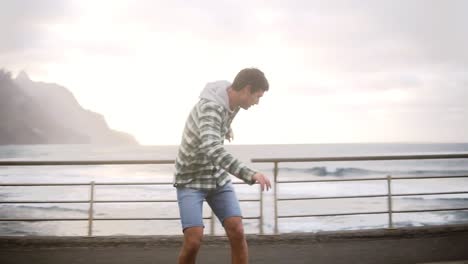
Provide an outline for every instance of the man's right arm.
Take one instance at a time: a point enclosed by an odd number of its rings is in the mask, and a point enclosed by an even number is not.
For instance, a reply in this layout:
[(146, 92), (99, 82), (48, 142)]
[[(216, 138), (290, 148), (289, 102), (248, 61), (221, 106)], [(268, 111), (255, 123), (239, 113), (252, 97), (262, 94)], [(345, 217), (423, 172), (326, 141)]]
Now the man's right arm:
[(226, 151), (223, 145), (223, 141), (224, 139), (221, 134), (222, 124), (222, 108), (214, 103), (209, 102), (200, 106), (199, 119), (199, 125), (200, 136), (202, 143), (201, 148), (215, 165), (222, 168), (231, 174), (239, 178), (250, 185), (254, 184), (257, 180), (253, 178), (257, 172), (247, 167), (236, 158)]

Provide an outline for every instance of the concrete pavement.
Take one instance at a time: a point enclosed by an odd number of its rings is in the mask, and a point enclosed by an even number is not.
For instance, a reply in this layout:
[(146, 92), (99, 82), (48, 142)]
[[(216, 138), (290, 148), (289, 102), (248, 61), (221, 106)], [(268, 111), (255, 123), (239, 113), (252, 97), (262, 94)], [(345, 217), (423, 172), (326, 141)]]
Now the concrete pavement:
[[(455, 261), (459, 261), (468, 260), (468, 225), (453, 226), (413, 228), (391, 230), (370, 230), (335, 232), (324, 232), (308, 234), (293, 234), (260, 236), (254, 235), (248, 236), (250, 255), (250, 263), (258, 264), (265, 263), (285, 263), (289, 264), (304, 263), (357, 263), (361, 264), (372, 263), (384, 264), (389, 263), (407, 264)], [(7, 237), (0, 237), (0, 264), (20, 264), (24, 263), (45, 264), (65, 263), (70, 264), (84, 264), (94, 263), (98, 264), (141, 263), (176, 263), (177, 256), (181, 243), (181, 236), (149, 237), (97, 237), (93, 238), (79, 237), (19, 237), (15, 238)], [(228, 242), (225, 237), (206, 237), (200, 252), (197, 263), (230, 263), (230, 255)]]

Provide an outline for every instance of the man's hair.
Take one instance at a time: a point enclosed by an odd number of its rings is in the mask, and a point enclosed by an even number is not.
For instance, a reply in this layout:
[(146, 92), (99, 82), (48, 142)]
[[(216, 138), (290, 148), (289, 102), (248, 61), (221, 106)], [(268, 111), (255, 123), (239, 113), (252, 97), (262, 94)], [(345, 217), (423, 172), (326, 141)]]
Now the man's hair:
[(238, 91), (248, 85), (251, 85), (251, 93), (254, 93), (260, 90), (267, 91), (269, 90), (269, 84), (263, 72), (256, 68), (245, 68), (240, 71), (236, 76), (231, 86), (234, 90)]

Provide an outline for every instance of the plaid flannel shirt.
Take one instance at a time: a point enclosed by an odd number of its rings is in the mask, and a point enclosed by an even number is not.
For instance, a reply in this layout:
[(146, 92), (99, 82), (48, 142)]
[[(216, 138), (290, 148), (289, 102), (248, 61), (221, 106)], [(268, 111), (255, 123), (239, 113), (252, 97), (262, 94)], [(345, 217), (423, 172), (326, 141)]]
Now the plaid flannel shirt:
[(174, 186), (181, 186), (204, 190), (212, 190), (229, 182), (231, 174), (251, 185), (255, 183), (252, 178), (256, 171), (250, 169), (225, 150), (224, 145), (224, 139), (230, 131), (230, 125), (237, 111), (231, 113), (223, 106), (215, 102), (204, 99), (201, 99), (194, 107), (188, 118), (184, 129), (182, 141), (178, 151), (175, 166), (176, 170), (174, 180)]

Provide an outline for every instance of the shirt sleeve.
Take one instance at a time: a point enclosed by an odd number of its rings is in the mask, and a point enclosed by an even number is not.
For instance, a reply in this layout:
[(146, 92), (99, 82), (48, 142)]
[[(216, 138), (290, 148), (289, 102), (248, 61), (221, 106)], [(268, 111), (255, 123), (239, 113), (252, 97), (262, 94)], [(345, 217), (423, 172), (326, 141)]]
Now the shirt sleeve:
[(209, 158), (213, 162), (215, 166), (218, 166), (247, 183), (251, 185), (256, 182), (252, 178), (256, 172), (245, 165), (232, 155), (227, 152), (223, 145), (224, 138), (221, 134), (222, 124), (222, 109), (215, 104), (207, 103), (201, 106), (199, 116), (199, 125), (200, 137), (202, 142), (201, 149)]

